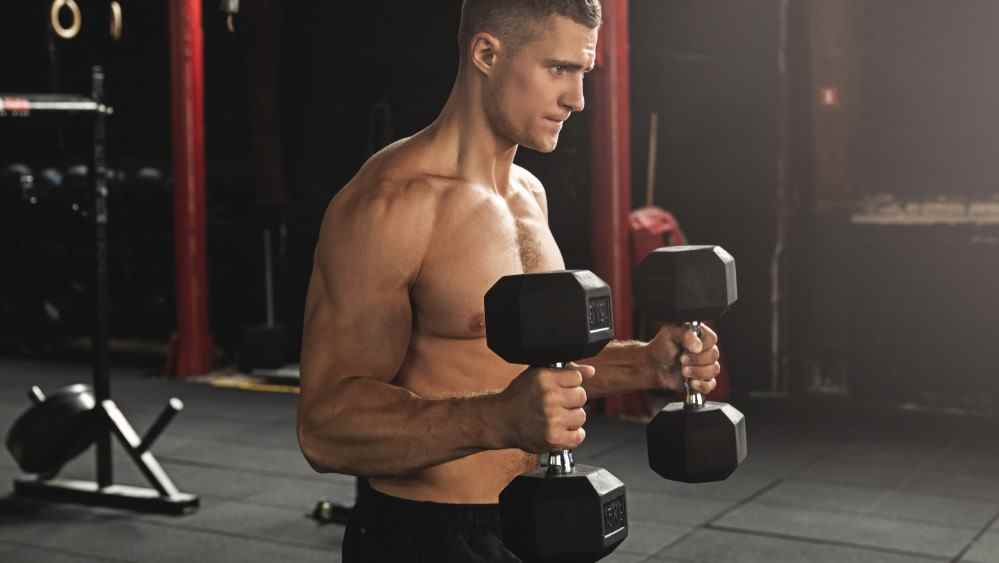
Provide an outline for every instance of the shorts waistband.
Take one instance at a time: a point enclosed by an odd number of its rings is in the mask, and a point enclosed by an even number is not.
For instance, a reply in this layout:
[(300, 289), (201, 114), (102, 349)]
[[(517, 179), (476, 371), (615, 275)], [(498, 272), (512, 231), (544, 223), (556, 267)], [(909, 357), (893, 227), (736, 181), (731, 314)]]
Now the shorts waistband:
[(389, 495), (369, 487), (365, 494), (364, 501), (358, 504), (356, 514), (361, 524), (367, 526), (392, 525), (404, 524), (420, 526), (444, 526), (452, 529), (459, 528), (463, 529), (484, 528), (494, 529), (501, 525), (499, 504), (459, 504), (412, 500)]

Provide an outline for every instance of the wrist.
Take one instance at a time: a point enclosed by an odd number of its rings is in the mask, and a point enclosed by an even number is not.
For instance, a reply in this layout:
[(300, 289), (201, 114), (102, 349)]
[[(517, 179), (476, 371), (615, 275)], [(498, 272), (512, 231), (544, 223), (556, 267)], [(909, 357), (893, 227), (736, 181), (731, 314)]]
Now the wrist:
[(655, 356), (652, 346), (646, 342), (641, 342), (636, 349), (636, 359), (634, 363), (636, 379), (642, 382), (643, 388), (647, 390), (654, 389), (659, 389), (661, 386), (662, 366)]
[(643, 343), (641, 350), (641, 357), (636, 363), (636, 369), (639, 373), (638, 376), (645, 384), (644, 390), (671, 391), (677, 391), (679, 384), (679, 376), (673, 371), (675, 367), (661, 358), (656, 352), (655, 347), (649, 343)]
[(474, 399), (464, 401), (466, 406), (469, 410), (477, 436), (477, 441), (483, 449), (488, 450), (506, 449), (511, 447), (507, 419), (508, 410), (500, 392), (478, 397)]

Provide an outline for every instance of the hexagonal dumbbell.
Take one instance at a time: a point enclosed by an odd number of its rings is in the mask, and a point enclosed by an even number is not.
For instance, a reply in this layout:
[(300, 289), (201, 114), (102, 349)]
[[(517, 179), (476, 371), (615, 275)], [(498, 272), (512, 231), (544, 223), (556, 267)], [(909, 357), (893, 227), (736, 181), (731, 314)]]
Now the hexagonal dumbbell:
[[(701, 394), (693, 390), (684, 382), (684, 402), (670, 403), (657, 414), (647, 427), (647, 445), (650, 467), (662, 477), (680, 482), (697, 483), (723, 480), (733, 473), (747, 456), (746, 424), (744, 415), (728, 403), (705, 402)], [(636, 301), (645, 314), (656, 320), (674, 323), (686, 323), (699, 334), (701, 320), (718, 319), (737, 299), (736, 271), (734, 258), (719, 246), (676, 246), (657, 249), (648, 255), (639, 266), (636, 277)]]
[[(624, 484), (604, 468), (575, 464), (571, 451), (542, 454), (540, 469), (517, 477), (500, 494), (504, 543), (523, 560), (534, 562), (594, 562), (609, 554), (627, 537), (628, 527)], [(613, 337), (613, 319), (610, 288), (590, 271), (561, 271), (507, 276), (498, 281), (485, 296), (487, 344), (494, 352), (510, 363), (561, 368), (570, 361), (597, 355)]]

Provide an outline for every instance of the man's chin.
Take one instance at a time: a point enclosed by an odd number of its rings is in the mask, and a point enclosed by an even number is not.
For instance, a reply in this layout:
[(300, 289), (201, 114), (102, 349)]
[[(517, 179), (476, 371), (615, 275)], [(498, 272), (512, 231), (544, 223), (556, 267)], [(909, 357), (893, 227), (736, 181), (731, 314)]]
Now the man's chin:
[(537, 152), (544, 154), (548, 154), (554, 152), (558, 144), (558, 138), (541, 141), (534, 141), (521, 143), (521, 145)]

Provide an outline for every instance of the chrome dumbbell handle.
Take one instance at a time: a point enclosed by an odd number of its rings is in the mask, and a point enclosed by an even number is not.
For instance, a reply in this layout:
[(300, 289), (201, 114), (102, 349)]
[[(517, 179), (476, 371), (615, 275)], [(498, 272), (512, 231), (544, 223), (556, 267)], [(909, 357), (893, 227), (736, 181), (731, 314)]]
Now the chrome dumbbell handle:
[[(683, 377), (684, 395), (684, 408), (688, 410), (696, 410), (701, 408), (705, 405), (705, 400), (702, 394), (694, 390), (687, 379)], [(701, 324), (698, 320), (687, 324), (695, 333), (701, 339)]]

